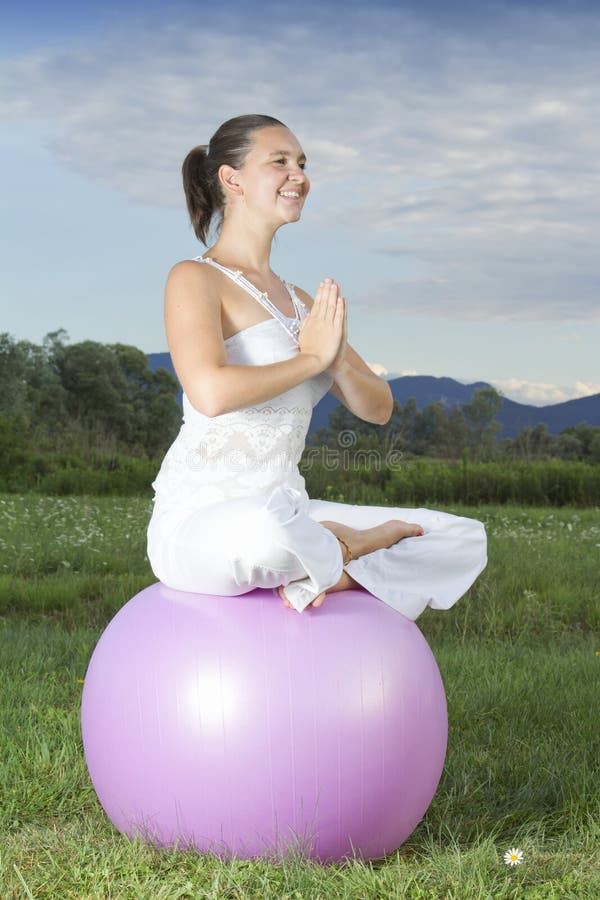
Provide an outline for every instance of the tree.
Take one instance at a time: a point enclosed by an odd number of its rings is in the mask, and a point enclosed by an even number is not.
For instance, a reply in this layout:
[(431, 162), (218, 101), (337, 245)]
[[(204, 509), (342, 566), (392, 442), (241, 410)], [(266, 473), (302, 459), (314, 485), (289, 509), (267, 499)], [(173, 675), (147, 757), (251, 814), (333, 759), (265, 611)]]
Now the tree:
[(462, 407), (456, 407), (452, 412), (449, 418), (447, 431), (448, 449), (448, 454), (451, 458), (458, 459), (462, 454), (464, 449), (469, 446), (470, 434), (470, 430), (463, 411)]
[(590, 461), (594, 463), (600, 463), (600, 428), (596, 428), (595, 431), (597, 432), (593, 437), (590, 443), (589, 448), (589, 453)]
[(59, 362), (59, 370), (62, 383), (68, 395), (67, 404), (70, 416), (92, 427), (98, 434), (113, 434), (120, 440), (127, 442), (131, 440), (133, 414), (126, 376), (120, 368), (117, 356), (110, 347), (90, 340), (65, 347)]
[(495, 440), (501, 426), (494, 418), (502, 406), (503, 399), (501, 394), (494, 387), (487, 387), (476, 390), (469, 403), (462, 405), (464, 416), (471, 430), (471, 446), (476, 456), (492, 458), (495, 454)]
[(16, 343), (8, 333), (1, 333), (0, 338), (0, 384), (2, 389), (0, 393), (0, 412), (4, 411), (16, 414), (29, 415), (29, 410), (27, 383), (27, 358), (23, 347)]
[(68, 346), (66, 330), (59, 329), (47, 334), (41, 346), (25, 341), (16, 342), (6, 333), (0, 335), (0, 415), (6, 435), (16, 447), (16, 427), (27, 436), (27, 444), (39, 450), (68, 448), (74, 451), (102, 446), (154, 456), (164, 451), (172, 441), (181, 422), (181, 410), (177, 402), (178, 382), (165, 368), (152, 372), (148, 367), (146, 355), (138, 348), (122, 344), (105, 345), (90, 340)]
[(441, 402), (435, 401), (426, 406), (421, 412), (414, 424), (415, 442), (414, 451), (420, 455), (445, 455), (447, 446), (448, 422), (446, 410)]
[(66, 418), (65, 395), (59, 377), (45, 348), (26, 341), (15, 342), (9, 334), (4, 333), (0, 335), (0, 412), (4, 410), (12, 414), (25, 416), (37, 425), (42, 424), (48, 427), (55, 427)]
[(549, 432), (545, 423), (538, 423), (535, 427), (525, 426), (518, 434), (513, 443), (513, 450), (516, 455), (529, 461), (542, 459), (550, 456), (554, 450), (556, 442), (554, 437)]
[(597, 427), (591, 426), (586, 422), (580, 422), (575, 426), (569, 427), (563, 430), (562, 434), (567, 434), (573, 436), (580, 442), (582, 450), (581, 458), (589, 458), (591, 445), (594, 438), (600, 431)]
[(419, 412), (415, 398), (411, 396), (400, 412), (400, 426), (401, 436), (408, 447), (413, 448), (417, 439), (418, 429)]
[(168, 448), (181, 422), (181, 410), (175, 399), (179, 388), (178, 384), (172, 373), (162, 367), (153, 372), (148, 367), (146, 354), (134, 347), (115, 343), (112, 347), (118, 359), (119, 365), (127, 380), (129, 388), (130, 402), (134, 412), (131, 440), (136, 444), (143, 447), (150, 456), (158, 455)]
[(556, 445), (557, 454), (561, 459), (568, 460), (578, 460), (582, 458), (583, 454), (583, 445), (580, 439), (566, 429), (558, 437)]

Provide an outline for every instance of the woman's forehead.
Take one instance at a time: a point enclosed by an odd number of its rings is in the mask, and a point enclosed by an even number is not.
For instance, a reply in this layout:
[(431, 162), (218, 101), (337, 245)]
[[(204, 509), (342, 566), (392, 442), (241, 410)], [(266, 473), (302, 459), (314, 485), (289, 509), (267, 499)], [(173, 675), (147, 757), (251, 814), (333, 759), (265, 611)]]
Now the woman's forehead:
[(300, 144), (290, 130), (282, 126), (276, 126), (257, 130), (254, 135), (254, 143), (253, 150), (261, 154), (266, 154), (283, 152), (295, 156), (301, 156), (303, 152)]

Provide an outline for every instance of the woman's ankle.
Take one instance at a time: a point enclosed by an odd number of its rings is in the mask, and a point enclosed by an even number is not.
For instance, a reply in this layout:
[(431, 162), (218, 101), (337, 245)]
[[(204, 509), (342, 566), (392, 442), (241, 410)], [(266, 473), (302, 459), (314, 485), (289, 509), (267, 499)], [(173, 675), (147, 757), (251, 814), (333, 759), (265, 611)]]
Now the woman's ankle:
[(326, 520), (319, 523), (332, 532), (337, 539), (340, 545), (344, 565), (348, 563), (353, 559), (357, 559), (365, 552), (360, 539), (361, 532), (347, 525), (333, 521)]
[(327, 588), (327, 593), (361, 587), (362, 586), (351, 577), (346, 571), (342, 571), (340, 578), (336, 584), (331, 587)]

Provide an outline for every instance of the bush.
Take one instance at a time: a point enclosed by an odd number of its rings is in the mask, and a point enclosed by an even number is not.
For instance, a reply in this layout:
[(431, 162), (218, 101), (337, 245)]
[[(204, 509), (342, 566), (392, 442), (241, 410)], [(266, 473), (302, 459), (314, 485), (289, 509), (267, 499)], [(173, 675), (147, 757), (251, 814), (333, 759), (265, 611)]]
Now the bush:
[(329, 470), (316, 463), (303, 472), (310, 497), (326, 497), (326, 490), (330, 495), (343, 494), (347, 502), (392, 505), (408, 507), (435, 503), (444, 504), (459, 503), (469, 505), (511, 503), (544, 506), (600, 506), (600, 466), (582, 462), (569, 462), (553, 460), (542, 462), (505, 462), (469, 463), (466, 459), (460, 462), (449, 462), (420, 459), (406, 462), (399, 468), (374, 471), (350, 468)]

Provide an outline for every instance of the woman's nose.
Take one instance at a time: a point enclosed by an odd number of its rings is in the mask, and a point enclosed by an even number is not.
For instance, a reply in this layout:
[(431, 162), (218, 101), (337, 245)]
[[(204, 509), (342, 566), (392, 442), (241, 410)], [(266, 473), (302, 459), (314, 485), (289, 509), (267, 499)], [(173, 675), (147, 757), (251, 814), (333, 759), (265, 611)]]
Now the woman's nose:
[(294, 179), (302, 181), (305, 181), (307, 177), (305, 172), (300, 166), (296, 166), (296, 167), (292, 169), (292, 173), (291, 174)]

